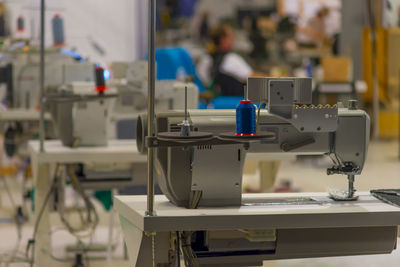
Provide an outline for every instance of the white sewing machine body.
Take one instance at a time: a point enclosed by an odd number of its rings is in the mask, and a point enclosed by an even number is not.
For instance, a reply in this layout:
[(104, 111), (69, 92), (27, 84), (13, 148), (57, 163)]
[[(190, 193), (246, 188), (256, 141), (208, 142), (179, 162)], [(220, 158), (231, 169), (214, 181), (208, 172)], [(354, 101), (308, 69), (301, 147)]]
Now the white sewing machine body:
[(108, 140), (108, 132), (109, 112), (113, 105), (114, 98), (117, 97), (115, 89), (111, 88), (105, 91), (104, 95), (99, 95), (95, 88), (95, 83), (91, 82), (75, 82), (59, 87), (54, 95), (49, 94), (48, 99), (50, 105), (50, 109), (58, 130), (58, 135), (65, 146), (107, 146)]
[[(147, 92), (148, 84), (147, 61), (137, 61), (133, 62), (116, 62), (112, 64), (114, 68), (112, 86), (118, 90), (119, 97), (117, 98), (113, 112), (116, 114), (137, 114), (146, 112), (147, 108)], [(192, 83), (188, 83), (175, 80), (162, 80), (160, 81), (156, 81), (156, 93), (155, 97), (156, 109), (158, 111), (163, 111), (180, 109), (184, 109), (184, 94), (185, 86), (188, 90), (188, 107), (191, 109), (197, 109), (198, 105), (199, 94), (197, 86)]]
[[(5, 51), (2, 60), (1, 67), (6, 68), (10, 63), (10, 75), (5, 79), (12, 79), (10, 84), (12, 88), (8, 88), (11, 95), (10, 99), (12, 108), (19, 108), (31, 110), (36, 109), (39, 105), (39, 92), (40, 94), (39, 82), (40, 56), (38, 48), (34, 46), (30, 46), (25, 49), (19, 49), (11, 51)], [(46, 74), (45, 79), (45, 88), (57, 86), (77, 81), (86, 82), (94, 81), (94, 64), (89, 62), (79, 61), (69, 55), (62, 54), (61, 48), (50, 48), (46, 49), (45, 60), (46, 64), (45, 69)]]

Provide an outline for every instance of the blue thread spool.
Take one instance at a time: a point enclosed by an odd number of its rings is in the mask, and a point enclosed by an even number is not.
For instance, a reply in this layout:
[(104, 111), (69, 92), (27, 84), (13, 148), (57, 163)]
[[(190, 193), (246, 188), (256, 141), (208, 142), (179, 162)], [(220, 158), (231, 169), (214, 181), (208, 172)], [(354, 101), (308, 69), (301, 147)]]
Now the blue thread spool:
[(64, 25), (64, 21), (59, 14), (57, 14), (53, 17), (52, 22), (53, 40), (54, 45), (57, 46), (63, 46), (65, 43)]
[(249, 100), (242, 100), (236, 109), (236, 136), (256, 136), (256, 106)]

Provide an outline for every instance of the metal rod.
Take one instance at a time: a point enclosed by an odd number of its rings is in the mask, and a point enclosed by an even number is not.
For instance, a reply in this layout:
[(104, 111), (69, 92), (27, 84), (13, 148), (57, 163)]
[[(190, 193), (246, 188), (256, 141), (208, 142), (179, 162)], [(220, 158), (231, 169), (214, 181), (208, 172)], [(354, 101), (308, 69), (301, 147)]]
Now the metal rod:
[(354, 187), (355, 175), (348, 175), (348, 198), (353, 198), (354, 196), (355, 191)]
[[(155, 72), (156, 74), (155, 65), (155, 45), (156, 23), (155, 17), (156, 7), (156, 0), (148, 0), (149, 4), (148, 25), (148, 136), (154, 136), (154, 128), (155, 110), (154, 106), (155, 88)], [(153, 174), (154, 166), (154, 149), (150, 147), (148, 149), (148, 170), (147, 193), (147, 215), (151, 216), (155, 215), (154, 210), (154, 172)]]
[(41, 0), (40, 17), (40, 29), (41, 27), (40, 38), (40, 119), (39, 123), (40, 147), (40, 152), (44, 152), (45, 129), (44, 120), (44, 112), (45, 92), (44, 88), (45, 80), (45, 0)]
[(187, 101), (188, 103), (187, 94), (187, 86), (185, 86), (185, 121), (189, 120), (188, 119), (188, 114)]

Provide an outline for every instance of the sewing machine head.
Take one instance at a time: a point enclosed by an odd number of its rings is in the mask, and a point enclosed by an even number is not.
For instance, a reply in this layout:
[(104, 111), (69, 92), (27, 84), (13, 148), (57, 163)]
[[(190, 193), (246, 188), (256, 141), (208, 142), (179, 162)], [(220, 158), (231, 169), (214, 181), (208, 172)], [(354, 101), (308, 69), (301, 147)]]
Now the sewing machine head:
[(92, 82), (74, 82), (69, 84), (63, 85), (52, 89), (52, 92), (47, 94), (47, 102), (49, 106), (49, 110), (52, 116), (56, 126), (57, 134), (64, 146), (72, 147), (85, 146), (107, 146), (108, 142), (108, 137), (107, 128), (109, 117), (109, 111), (112, 106), (114, 99), (118, 96), (115, 89), (111, 88), (104, 92), (100, 93), (95, 90), (96, 84)]
[[(146, 137), (146, 120), (144, 116), (138, 119), (138, 149), (145, 152), (145, 146), (151, 146), (156, 148), (155, 171), (161, 189), (171, 202), (179, 206), (194, 208), (201, 206), (236, 206), (241, 205), (243, 167), (247, 153), (272, 153), (278, 159), (281, 154), (308, 155), (329, 155), (333, 161), (332, 168), (328, 169), (327, 174), (345, 174), (349, 181), (349, 191), (343, 196), (336, 195), (331, 197), (342, 200), (351, 200), (356, 199), (353, 186), (354, 176), (361, 173), (366, 157), (369, 140), (370, 119), (365, 112), (356, 108), (352, 101), (350, 107), (346, 108), (337, 105), (315, 106), (311, 104), (312, 86), (311, 78), (248, 78), (248, 98), (260, 106), (257, 115), (257, 132), (268, 133), (265, 138), (226, 139), (224, 133), (236, 131), (236, 110), (192, 110), (188, 112), (186, 120), (183, 110), (156, 114), (156, 130), (155, 137)], [(211, 135), (199, 141), (187, 140), (170, 141), (162, 132), (181, 132), (181, 121), (189, 121), (191, 134), (195, 140), (198, 132), (206, 132)]]

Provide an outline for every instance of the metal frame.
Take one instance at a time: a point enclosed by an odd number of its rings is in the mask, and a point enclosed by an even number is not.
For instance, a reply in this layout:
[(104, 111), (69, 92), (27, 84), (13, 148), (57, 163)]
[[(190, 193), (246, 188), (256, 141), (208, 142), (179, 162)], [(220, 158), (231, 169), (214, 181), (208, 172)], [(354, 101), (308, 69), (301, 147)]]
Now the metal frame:
[(45, 94), (44, 86), (45, 78), (45, 0), (41, 0), (40, 13), (40, 25), (41, 31), (40, 36), (40, 121), (39, 125), (40, 147), (40, 151), (44, 153), (45, 127), (44, 123), (45, 116), (44, 112)]
[[(155, 15), (156, 11), (156, 0), (149, 0), (148, 29), (148, 119), (148, 136), (154, 136), (154, 131), (155, 109), (154, 105), (155, 91), (155, 83), (156, 76), (155, 64), (156, 66), (155, 57), (155, 47), (156, 25), (156, 19)], [(153, 174), (154, 166), (154, 148), (148, 147), (147, 151), (148, 157), (148, 173), (147, 196), (147, 215), (152, 216), (156, 215), (154, 209), (154, 172)]]
[[(147, 117), (148, 125), (148, 136), (154, 137), (155, 106), (154, 100), (155, 96), (155, 78), (156, 72), (155, 47), (156, 25), (156, 0), (148, 0), (148, 46), (148, 111), (148, 119)], [(154, 210), (154, 158), (155, 160), (154, 148), (148, 146), (147, 150), (148, 164), (147, 168), (148, 172), (147, 191), (147, 207), (146, 216), (154, 216), (157, 214)], [(147, 234), (151, 236), (152, 252), (152, 263), (153, 267), (156, 267), (155, 252), (155, 232)]]

